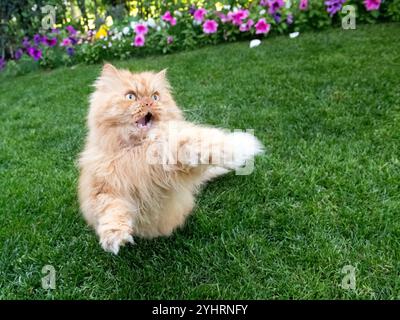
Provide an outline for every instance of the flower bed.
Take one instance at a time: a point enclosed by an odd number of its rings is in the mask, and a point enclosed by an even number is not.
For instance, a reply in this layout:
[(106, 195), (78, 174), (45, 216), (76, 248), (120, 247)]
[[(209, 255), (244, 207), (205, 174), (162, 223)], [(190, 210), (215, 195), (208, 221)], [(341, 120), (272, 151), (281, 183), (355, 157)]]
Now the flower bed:
[[(380, 20), (399, 20), (400, 12), (400, 0), (389, 1), (379, 0), (356, 0), (352, 1), (340, 0), (262, 0), (258, 2), (250, 2), (245, 6), (232, 7), (218, 3), (210, 7), (197, 7), (193, 5), (188, 8), (179, 8), (163, 12), (159, 16), (144, 20), (131, 17), (115, 22), (110, 28), (103, 24), (98, 30), (80, 31), (70, 25), (57, 29), (53, 29), (46, 34), (36, 34), (33, 38), (23, 37), (20, 47), (16, 48), (8, 59), (0, 58), (0, 69), (16, 74), (22, 73), (31, 68), (40, 66), (50, 68), (60, 65), (70, 65), (82, 62), (93, 63), (108, 59), (125, 59), (130, 57), (158, 53), (165, 53), (198, 47), (204, 45), (230, 41), (258, 39), (262, 41), (270, 33), (282, 34), (303, 31), (309, 29), (321, 29), (335, 24), (340, 25), (340, 17), (346, 14), (341, 12), (343, 5), (351, 4), (357, 8), (357, 23), (373, 23)], [(258, 45), (261, 41), (256, 41), (251, 47)]]

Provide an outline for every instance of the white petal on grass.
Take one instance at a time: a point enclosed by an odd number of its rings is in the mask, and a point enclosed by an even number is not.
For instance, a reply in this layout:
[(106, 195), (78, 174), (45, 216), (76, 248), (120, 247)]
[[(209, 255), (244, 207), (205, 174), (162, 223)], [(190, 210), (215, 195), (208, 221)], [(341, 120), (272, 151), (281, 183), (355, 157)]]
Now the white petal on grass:
[(298, 32), (292, 32), (294, 33), (290, 33), (289, 36), (290, 38), (294, 38), (298, 37), (300, 33)]
[(251, 40), (250, 43), (249, 47), (252, 48), (259, 46), (261, 44), (261, 40), (257, 39), (253, 39), (255, 40)]
[(259, 15), (264, 15), (266, 12), (265, 8), (264, 10), (263, 8), (259, 13)]
[(124, 35), (125, 33), (125, 35), (129, 34), (130, 30), (130, 28), (128, 27), (124, 27), (122, 31)]

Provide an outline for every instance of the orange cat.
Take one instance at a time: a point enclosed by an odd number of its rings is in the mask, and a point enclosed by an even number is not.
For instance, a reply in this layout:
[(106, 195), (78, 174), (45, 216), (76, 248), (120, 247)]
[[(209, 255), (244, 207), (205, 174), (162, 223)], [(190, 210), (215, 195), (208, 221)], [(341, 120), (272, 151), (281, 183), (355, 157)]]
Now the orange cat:
[(95, 84), (95, 91), (90, 98), (90, 108), (87, 121), (89, 130), (84, 151), (80, 155), (79, 163), (80, 167), (79, 194), (81, 209), (87, 222), (95, 229), (105, 250), (117, 254), (121, 245), (134, 242), (132, 236), (147, 237), (168, 236), (178, 227), (182, 225), (194, 206), (194, 196), (200, 185), (214, 177), (240, 167), (255, 155), (262, 151), (262, 146), (252, 134), (238, 132), (231, 133), (218, 129), (199, 126), (185, 121), (181, 112), (170, 94), (170, 87), (164, 70), (158, 73), (149, 72), (133, 73), (126, 70), (119, 70), (107, 63)]

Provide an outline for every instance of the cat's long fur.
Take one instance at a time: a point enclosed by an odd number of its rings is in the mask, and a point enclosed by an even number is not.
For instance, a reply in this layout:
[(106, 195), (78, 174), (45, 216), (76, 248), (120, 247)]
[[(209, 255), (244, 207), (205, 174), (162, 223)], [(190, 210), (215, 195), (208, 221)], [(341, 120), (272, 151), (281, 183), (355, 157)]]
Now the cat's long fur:
[[(219, 129), (200, 126), (185, 121), (181, 112), (172, 98), (169, 85), (164, 71), (157, 73), (148, 72), (134, 73), (124, 70), (119, 70), (107, 63), (95, 84), (95, 90), (90, 99), (90, 108), (87, 122), (89, 130), (84, 151), (80, 155), (79, 164), (80, 168), (79, 195), (81, 209), (86, 220), (96, 231), (103, 249), (117, 254), (121, 245), (134, 242), (132, 236), (147, 237), (168, 236), (178, 227), (182, 225), (194, 206), (194, 196), (200, 185), (214, 177), (236, 168), (261, 151), (262, 146), (254, 136), (246, 133), (228, 133)], [(152, 116), (151, 121), (143, 127), (144, 117), (149, 111)], [(174, 141), (175, 151), (163, 148)], [(165, 149), (174, 161), (165, 161)], [(153, 160), (149, 162), (149, 154)]]

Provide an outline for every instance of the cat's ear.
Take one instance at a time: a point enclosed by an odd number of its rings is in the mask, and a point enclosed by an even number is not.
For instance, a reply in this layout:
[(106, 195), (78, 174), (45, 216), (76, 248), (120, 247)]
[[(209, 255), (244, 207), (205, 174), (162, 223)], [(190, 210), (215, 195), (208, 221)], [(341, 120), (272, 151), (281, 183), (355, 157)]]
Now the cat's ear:
[(106, 63), (103, 67), (100, 76), (95, 83), (95, 86), (99, 89), (105, 89), (109, 90), (114, 88), (118, 88), (122, 84), (122, 80), (121, 75), (119, 70), (111, 64), (110, 63)]
[(162, 80), (166, 80), (167, 78), (166, 76), (167, 72), (167, 68), (164, 69), (157, 73), (157, 77), (161, 79)]
[(156, 78), (159, 84), (164, 87), (168, 89), (170, 89), (170, 85), (168, 80), (167, 77), (166, 72), (167, 74), (167, 69), (163, 69), (163, 70), (159, 72), (156, 74)]
[(101, 76), (104, 77), (119, 77), (119, 73), (117, 69), (111, 64), (109, 63), (105, 63), (102, 69)]

